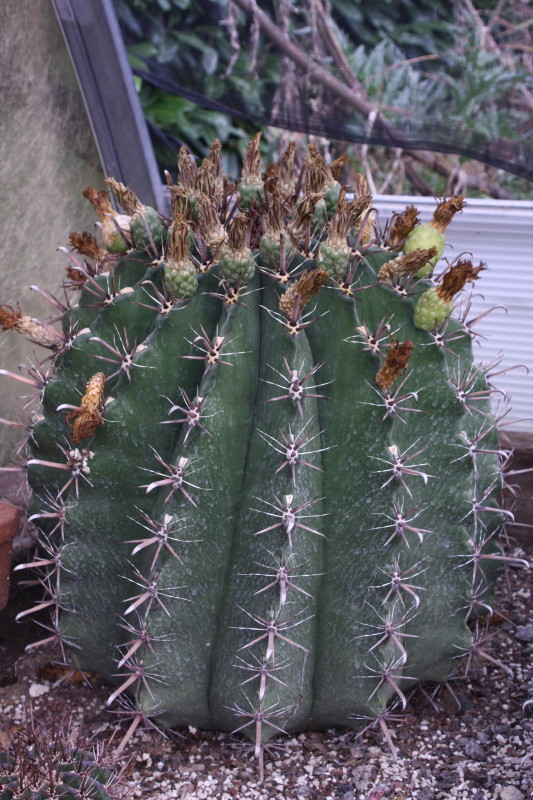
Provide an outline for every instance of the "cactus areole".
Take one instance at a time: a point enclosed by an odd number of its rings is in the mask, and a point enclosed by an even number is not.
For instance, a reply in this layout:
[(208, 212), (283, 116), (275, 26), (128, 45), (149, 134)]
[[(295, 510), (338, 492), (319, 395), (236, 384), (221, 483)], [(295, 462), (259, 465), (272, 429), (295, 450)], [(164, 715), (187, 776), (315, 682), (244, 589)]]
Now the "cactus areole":
[(299, 195), (292, 148), (282, 158), (283, 173), (269, 168), (264, 185), (239, 208), (239, 192), (219, 189), (220, 148), (214, 147), (200, 170), (181, 153), (182, 174), (170, 188), (174, 218), (164, 221), (127, 193), (130, 222), (114, 218), (130, 247), (125, 254), (109, 252), (87, 233), (71, 237), (81, 256), (68, 251), (72, 304), (62, 308), (62, 333), (4, 306), (2, 327), (21, 328), (53, 351), (26, 379), (41, 402), (28, 425), (26, 470), (32, 493), (29, 515), (41, 531), (41, 547), (32, 565), (40, 570), (52, 616), (49, 640), (57, 638), (79, 668), (105, 675), (114, 686), (109, 701), (127, 702), (134, 727), (145, 718), (165, 727), (189, 725), (246, 734), (260, 760), (268, 738), (279, 733), (338, 726), (360, 727), (370, 717), (385, 723), (388, 708), (405, 709), (409, 687), (420, 681), (444, 682), (473, 644), (472, 619), (490, 610), (494, 572), (503, 559), (497, 542), (507, 514), (498, 507), (502, 459), (486, 375), (473, 362), (470, 325), (451, 315), (453, 299), (483, 266), (450, 265), (440, 280), (415, 275), (432, 253), (424, 239), (417, 262), (414, 232), (404, 255), (400, 248), (409, 224), (377, 230), (369, 196), (359, 186), (362, 201), (341, 189), (332, 212), (321, 202), (329, 184), (318, 179)]

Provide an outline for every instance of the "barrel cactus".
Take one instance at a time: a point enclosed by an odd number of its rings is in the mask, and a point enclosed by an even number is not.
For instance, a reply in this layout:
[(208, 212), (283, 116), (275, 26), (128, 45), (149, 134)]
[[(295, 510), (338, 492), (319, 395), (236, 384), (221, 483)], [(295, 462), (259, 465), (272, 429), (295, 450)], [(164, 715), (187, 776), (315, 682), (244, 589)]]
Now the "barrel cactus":
[(80, 800), (114, 800), (124, 796), (116, 775), (110, 770), (101, 753), (93, 749), (68, 726), (63, 729), (58, 725), (50, 729), (29, 719), (29, 725), (11, 736), (9, 747), (0, 752), (0, 800)]
[[(130, 219), (109, 212), (125, 245), (108, 248), (89, 234), (72, 234), (67, 286), (73, 299), (67, 306), (50, 297), (61, 316), (61, 328), (23, 318), (21, 310), (3, 307), (2, 326), (21, 330), (53, 353), (23, 379), (35, 392), (37, 405), (28, 410), (25, 471), (33, 493), (28, 514), (40, 530), (40, 550), (31, 566), (38, 568), (52, 615), (48, 640), (58, 640), (81, 670), (93, 670), (115, 684), (108, 702), (128, 698), (133, 730), (144, 718), (164, 727), (189, 725), (246, 734), (261, 764), (266, 743), (275, 734), (336, 726), (360, 727), (367, 718), (377, 719), (385, 731), (388, 708), (406, 706), (408, 689), (420, 681), (446, 682), (459, 657), (471, 651), (473, 620), (491, 611), (494, 574), (505, 559), (497, 541), (508, 514), (498, 504), (506, 453), (501, 450), (486, 374), (473, 362), (470, 324), (452, 315), (453, 299), (483, 268), (463, 260), (447, 266), (441, 279), (418, 273), (440, 253), (430, 235), (416, 248), (416, 212), (411, 206), (380, 230), (363, 178), (352, 197), (321, 156), (312, 150), (298, 178), (292, 144), (259, 184), (259, 136), (248, 147), (241, 190), (222, 182), (218, 142), (200, 167), (182, 150), (177, 183), (169, 182), (173, 218), (160, 218), (117, 181), (107, 181)], [(463, 207), (462, 197), (440, 203), (437, 220)]]

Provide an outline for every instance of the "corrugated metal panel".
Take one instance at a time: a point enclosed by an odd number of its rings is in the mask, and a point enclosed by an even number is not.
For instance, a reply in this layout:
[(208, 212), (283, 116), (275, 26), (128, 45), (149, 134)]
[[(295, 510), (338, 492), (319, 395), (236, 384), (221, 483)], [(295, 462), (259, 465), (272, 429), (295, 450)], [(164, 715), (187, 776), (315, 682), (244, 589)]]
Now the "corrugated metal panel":
[[(472, 309), (469, 318), (473, 318), (491, 306), (505, 306), (489, 314), (475, 329), (486, 338), (479, 337), (475, 345), (478, 361), (487, 364), (503, 355), (499, 369), (510, 370), (494, 378), (494, 384), (510, 396), (511, 410), (506, 419), (521, 419), (512, 430), (533, 431), (533, 202), (469, 199), (464, 211), (455, 217), (447, 232), (448, 247), (445, 256), (451, 261), (463, 252), (472, 253), (476, 265), (481, 259), (488, 267), (475, 286)], [(385, 196), (375, 197), (375, 205), (385, 220), (394, 211), (400, 211), (410, 202), (420, 210), (421, 221), (429, 221), (436, 203), (431, 197)], [(517, 365), (524, 365), (512, 370)]]

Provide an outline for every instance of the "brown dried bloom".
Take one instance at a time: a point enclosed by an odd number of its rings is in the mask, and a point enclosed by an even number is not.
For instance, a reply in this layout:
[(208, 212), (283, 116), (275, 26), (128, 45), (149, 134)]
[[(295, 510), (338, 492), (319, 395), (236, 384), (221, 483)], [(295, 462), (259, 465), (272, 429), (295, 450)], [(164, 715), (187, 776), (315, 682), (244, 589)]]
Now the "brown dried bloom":
[(351, 224), (355, 225), (359, 224), (361, 216), (365, 213), (372, 203), (372, 197), (370, 193), (359, 197), (354, 197), (347, 205), (347, 212), (350, 216)]
[(409, 234), (419, 222), (418, 210), (414, 205), (410, 204), (400, 213), (394, 214), (392, 223), (387, 233), (386, 246), (395, 251), (401, 251), (406, 238)]
[(343, 170), (348, 160), (348, 157), (345, 153), (333, 161), (329, 166), (330, 173), (334, 181), (340, 182), (340, 178)]
[(222, 146), (219, 140), (216, 137), (212, 142), (210, 148), (210, 153), (208, 157), (213, 165), (213, 171), (212, 173), (214, 185), (213, 195), (218, 207), (221, 204), (224, 193), (224, 177), (222, 159)]
[(413, 347), (412, 341), (408, 339), (404, 342), (400, 342), (392, 338), (390, 346), (385, 360), (376, 374), (376, 383), (383, 392), (388, 392), (392, 384), (399, 376), (405, 372)]
[(97, 214), (101, 221), (103, 221), (110, 215), (116, 216), (116, 212), (111, 203), (106, 192), (97, 189), (91, 186), (86, 188), (82, 193), (83, 197), (87, 199)]
[(294, 141), (290, 141), (286, 149), (280, 158), (279, 167), (279, 187), (282, 197), (286, 199), (292, 196), (295, 192), (295, 152), (296, 146)]
[(182, 146), (180, 149), (178, 156), (178, 185), (186, 194), (190, 194), (194, 192), (197, 169), (196, 163), (192, 155), (188, 151), (186, 147)]
[(15, 308), (8, 306), (0, 306), (0, 331), (13, 330), (25, 336), (32, 341), (45, 347), (60, 347), (64, 341), (64, 336), (50, 326), (43, 323), (26, 315), (23, 315), (18, 304)]
[(131, 189), (120, 182), (111, 177), (107, 177), (104, 181), (111, 191), (117, 198), (121, 206), (128, 215), (132, 215), (137, 212), (142, 212), (145, 208)]
[(92, 376), (86, 385), (86, 390), (81, 400), (80, 406), (72, 410), (66, 417), (67, 423), (74, 419), (70, 440), (71, 444), (76, 445), (93, 435), (98, 427), (104, 424), (102, 419), (104, 405), (103, 400), (105, 380), (105, 375), (100, 372)]
[(188, 243), (187, 241), (189, 229), (188, 223), (184, 217), (178, 215), (174, 219), (169, 229), (167, 261), (169, 266), (175, 269), (180, 267), (176, 265), (184, 265), (189, 263), (188, 256)]
[(246, 235), (248, 227), (248, 220), (245, 214), (241, 213), (234, 218), (229, 226), (228, 233), (228, 245), (230, 249), (237, 253), (241, 253), (247, 249), (246, 240)]
[(380, 282), (392, 281), (415, 273), (437, 254), (437, 249), (434, 247), (426, 249), (416, 249), (407, 254), (403, 254), (385, 263), (379, 270), (378, 277)]
[(305, 237), (307, 226), (312, 218), (315, 210), (315, 205), (322, 197), (322, 193), (318, 193), (305, 196), (300, 200), (295, 209), (292, 218), (287, 227), (287, 231), (294, 244), (298, 246), (300, 240)]
[(212, 249), (216, 250), (225, 242), (227, 235), (223, 225), (220, 221), (218, 214), (215, 200), (203, 194), (197, 195), (197, 209), (199, 221), (199, 227), (200, 233), (206, 245)]
[(206, 157), (202, 162), (196, 173), (195, 186), (195, 193), (196, 195), (200, 193), (205, 195), (208, 197), (213, 197), (215, 193), (215, 184), (214, 165), (210, 158)]
[(320, 193), (324, 192), (327, 185), (333, 183), (333, 178), (323, 156), (314, 145), (310, 145), (306, 159), (307, 170), (304, 187), (304, 191), (306, 195)]
[(262, 184), (261, 175), (260, 142), (262, 133), (258, 132), (249, 142), (246, 148), (243, 159), (242, 172), (241, 180), (243, 184)]
[(279, 239), (280, 235), (284, 231), (282, 208), (282, 203), (279, 185), (275, 184), (268, 196), (268, 203), (266, 206), (266, 212), (264, 222), (264, 231), (267, 236), (274, 239)]
[(84, 231), (83, 233), (72, 232), (69, 236), (69, 240), (72, 247), (80, 254), (98, 261), (107, 255), (107, 251), (100, 247), (92, 234)]
[(335, 211), (331, 219), (326, 242), (332, 248), (338, 249), (347, 247), (347, 238), (349, 231), (352, 226), (352, 218), (349, 210), (349, 206), (346, 202), (346, 191), (344, 187), (340, 191)]
[(187, 219), (189, 218), (190, 210), (189, 196), (186, 194), (181, 186), (170, 186), (171, 196), (171, 209), (172, 217), (182, 216)]
[(284, 294), (280, 297), (280, 309), (289, 320), (294, 320), (308, 303), (312, 296), (318, 292), (329, 276), (326, 271), (318, 269), (313, 269), (303, 274), (298, 280), (291, 284)]
[(449, 198), (444, 200), (438, 204), (434, 212), (433, 217), (429, 224), (438, 231), (443, 234), (456, 213), (462, 211), (466, 204), (462, 195), (456, 195), (455, 197)]
[(472, 282), (478, 278), (479, 274), (487, 266), (481, 262), (477, 267), (473, 267), (472, 261), (465, 259), (452, 266), (444, 276), (441, 283), (437, 288), (437, 295), (445, 302), (451, 302), (456, 295), (462, 290), (467, 282)]

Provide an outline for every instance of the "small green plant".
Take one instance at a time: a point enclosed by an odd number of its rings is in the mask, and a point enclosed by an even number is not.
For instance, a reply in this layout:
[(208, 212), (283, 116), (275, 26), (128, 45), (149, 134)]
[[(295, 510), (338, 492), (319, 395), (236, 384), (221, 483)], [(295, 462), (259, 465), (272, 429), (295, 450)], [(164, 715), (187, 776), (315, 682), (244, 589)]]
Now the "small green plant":
[[(262, 761), (265, 743), (276, 733), (341, 725), (357, 727), (370, 715), (384, 724), (391, 702), (406, 708), (408, 688), (421, 681), (444, 682), (474, 641), (468, 620), (491, 611), (494, 572), (505, 560), (497, 542), (508, 514), (498, 504), (506, 453), (501, 448), (486, 375), (472, 360), (472, 326), (451, 314), (454, 299), (483, 269), (463, 259), (447, 267), (441, 279), (433, 279), (425, 267), (438, 253), (433, 240), (413, 247), (418, 213), (410, 206), (383, 230), (377, 229), (370, 195), (362, 177), (351, 200), (338, 181), (343, 159), (329, 166), (313, 147), (301, 172), (296, 166), (294, 145), (263, 176), (257, 135), (246, 148), (242, 185), (230, 186), (222, 174), (219, 142), (200, 166), (182, 149), (177, 184), (169, 184), (173, 216), (166, 221), (142, 205), (125, 185), (107, 181), (129, 219), (117, 217), (103, 191), (86, 193), (101, 217), (116, 226), (111, 253), (88, 234), (72, 234), (69, 273), (72, 302), (65, 306), (50, 298), (61, 314), (62, 330), (25, 318), (19, 310), (3, 308), (3, 322), (53, 350), (25, 379), (40, 401), (28, 425), (26, 472), (33, 492), (29, 515), (41, 530), (41, 552), (35, 559), (52, 613), (51, 636), (68, 650), (79, 668), (98, 672), (115, 684), (109, 703), (126, 694), (133, 698), (132, 730), (146, 717), (163, 726), (190, 725), (245, 733)], [(464, 204), (460, 196), (440, 202), (433, 220), (448, 223)]]

